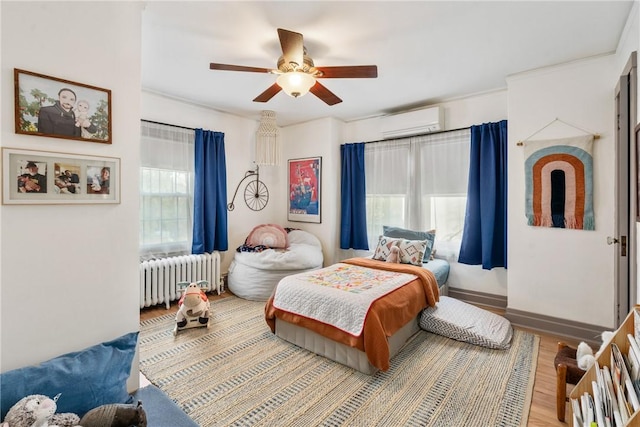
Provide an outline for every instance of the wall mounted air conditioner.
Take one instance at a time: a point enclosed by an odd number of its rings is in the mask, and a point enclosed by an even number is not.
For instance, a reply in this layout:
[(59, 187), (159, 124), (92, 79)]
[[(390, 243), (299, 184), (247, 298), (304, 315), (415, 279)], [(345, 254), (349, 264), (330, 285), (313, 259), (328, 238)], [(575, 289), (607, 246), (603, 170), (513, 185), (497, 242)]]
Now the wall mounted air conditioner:
[(388, 139), (408, 136), (428, 133), (443, 130), (444, 124), (444, 120), (442, 107), (439, 106), (435, 107), (388, 115), (381, 118), (381, 131), (384, 139)]

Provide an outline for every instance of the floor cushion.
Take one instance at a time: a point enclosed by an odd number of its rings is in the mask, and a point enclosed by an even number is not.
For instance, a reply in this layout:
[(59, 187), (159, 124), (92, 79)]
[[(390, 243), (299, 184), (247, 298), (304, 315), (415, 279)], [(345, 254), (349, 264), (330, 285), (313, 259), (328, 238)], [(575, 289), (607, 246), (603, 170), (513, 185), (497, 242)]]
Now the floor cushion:
[(229, 267), (228, 276), (228, 288), (235, 295), (241, 298), (257, 301), (266, 301), (271, 295), (278, 282), (283, 278), (290, 275), (317, 269), (323, 267), (323, 255), (321, 243), (315, 235), (302, 230), (291, 230), (288, 234), (288, 246), (286, 250), (268, 248), (258, 252), (241, 251), (235, 253), (234, 258)]
[(437, 306), (425, 309), (421, 314), (419, 323), (421, 328), (427, 331), (450, 338), (480, 346), (495, 349), (509, 349), (513, 332), (511, 324), (506, 318), (459, 300), (445, 296), (441, 296)]

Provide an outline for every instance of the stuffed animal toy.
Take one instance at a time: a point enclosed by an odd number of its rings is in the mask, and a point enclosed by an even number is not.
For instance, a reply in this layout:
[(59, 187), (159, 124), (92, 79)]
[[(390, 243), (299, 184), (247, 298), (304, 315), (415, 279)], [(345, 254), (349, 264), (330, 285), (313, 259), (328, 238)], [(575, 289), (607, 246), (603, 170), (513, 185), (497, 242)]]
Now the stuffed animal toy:
[(396, 246), (391, 246), (389, 256), (387, 257), (386, 262), (393, 263), (400, 263), (400, 249)]
[(195, 283), (182, 282), (178, 283), (178, 287), (185, 287), (179, 291), (184, 292), (179, 301), (179, 308), (176, 317), (176, 325), (174, 329), (174, 336), (178, 330), (195, 327), (209, 327), (210, 303), (206, 294), (202, 289), (205, 289), (209, 282), (204, 280)]
[(593, 351), (589, 345), (584, 342), (580, 342), (576, 350), (576, 358), (579, 368), (583, 370), (587, 370), (594, 365), (596, 359), (594, 355)]
[(91, 410), (84, 415), (80, 421), (81, 427), (128, 427), (132, 426), (139, 427), (147, 427), (147, 422), (146, 413), (142, 406), (142, 402), (138, 401), (138, 404), (109, 404), (100, 406)]
[(596, 360), (600, 355), (603, 351), (610, 340), (614, 336), (615, 332), (611, 331), (604, 331), (601, 335), (603, 341), (598, 351), (594, 354), (593, 350), (588, 344), (584, 342), (580, 342), (576, 350), (576, 358), (578, 365), (579, 369), (587, 370), (593, 366)]
[(1, 427), (70, 427), (77, 426), (80, 420), (76, 414), (68, 413), (55, 414), (57, 407), (56, 403), (60, 395), (60, 393), (52, 399), (44, 395), (30, 395), (23, 398), (14, 405), (8, 412)]

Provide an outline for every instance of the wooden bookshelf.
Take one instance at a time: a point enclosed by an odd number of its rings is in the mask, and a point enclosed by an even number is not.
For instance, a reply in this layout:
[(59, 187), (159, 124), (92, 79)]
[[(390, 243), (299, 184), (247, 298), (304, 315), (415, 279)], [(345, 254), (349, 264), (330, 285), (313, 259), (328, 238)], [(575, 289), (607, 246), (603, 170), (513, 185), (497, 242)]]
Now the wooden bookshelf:
[[(607, 366), (611, 369), (611, 344), (614, 343), (618, 346), (621, 352), (626, 356), (629, 351), (630, 344), (627, 338), (627, 334), (634, 335), (634, 309), (632, 309), (621, 326), (620, 326), (597, 359), (597, 361), (600, 367)], [(586, 392), (593, 396), (592, 385), (592, 381), (596, 381), (595, 365), (589, 369), (580, 381), (574, 388), (570, 394), (570, 398), (574, 399), (578, 399)], [(632, 414), (625, 426), (630, 427), (640, 427), (640, 410)], [(573, 425), (573, 411), (571, 405), (568, 403), (570, 418), (566, 421), (570, 426)], [(640, 308), (640, 305), (636, 305), (635, 308)]]

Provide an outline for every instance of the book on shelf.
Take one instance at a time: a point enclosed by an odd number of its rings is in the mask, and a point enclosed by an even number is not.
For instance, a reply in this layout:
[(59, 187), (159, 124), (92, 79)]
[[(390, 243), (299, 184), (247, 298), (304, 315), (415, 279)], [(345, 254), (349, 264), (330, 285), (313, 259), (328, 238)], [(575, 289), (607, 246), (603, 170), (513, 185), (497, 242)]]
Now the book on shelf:
[(630, 376), (632, 381), (637, 381), (640, 377), (640, 347), (633, 334), (627, 334), (627, 339), (630, 345), (627, 359), (628, 358), (630, 369)]
[(640, 427), (640, 305), (636, 305), (628, 314), (624, 321), (607, 342), (596, 359), (596, 363), (589, 369), (571, 392), (569, 397), (572, 416), (569, 422), (575, 427)]
[(575, 398), (570, 399), (573, 411), (573, 427), (591, 427), (592, 423), (596, 423), (596, 418), (593, 397), (588, 392), (584, 392), (579, 399)]
[(583, 427), (584, 423), (582, 413), (583, 415), (582, 403), (582, 399), (579, 400), (571, 397), (570, 401), (572, 406), (573, 420), (573, 427)]
[(632, 310), (633, 314), (634, 336), (636, 340), (636, 341), (640, 343), (640, 308), (635, 306)]
[(605, 393), (607, 398), (611, 405), (611, 412), (613, 416), (614, 424), (617, 426), (622, 426), (628, 421), (628, 417), (625, 419), (623, 418), (619, 408), (618, 403), (613, 386), (611, 372), (608, 366), (604, 366), (602, 369), (606, 385), (606, 389)]
[[(635, 356), (633, 348), (629, 345), (629, 353), (625, 356), (616, 343), (611, 343), (610, 352), (611, 366), (601, 366), (597, 360), (593, 367), (593, 376), (591, 380), (591, 386), (578, 397), (570, 398), (573, 415), (572, 420), (574, 427), (624, 427), (633, 415), (640, 410), (640, 401), (635, 387), (640, 382), (632, 380), (630, 372), (632, 360)], [(627, 339), (635, 339), (634, 335), (629, 335)]]

